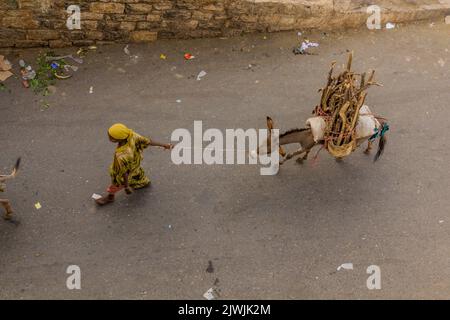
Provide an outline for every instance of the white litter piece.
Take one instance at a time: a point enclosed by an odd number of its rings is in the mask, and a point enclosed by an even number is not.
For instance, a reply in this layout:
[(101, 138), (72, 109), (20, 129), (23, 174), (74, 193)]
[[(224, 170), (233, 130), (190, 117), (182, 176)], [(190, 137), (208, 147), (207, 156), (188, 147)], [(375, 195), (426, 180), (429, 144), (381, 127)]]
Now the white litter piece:
[(38, 202), (35, 204), (35, 208), (38, 210), (42, 208), (42, 205)]
[(204, 294), (203, 297), (208, 300), (213, 300), (217, 299), (217, 295), (216, 291), (212, 288), (208, 289)]
[(298, 32), (297, 34), (299, 38), (300, 37), (302, 36), (302, 32)]
[(124, 53), (128, 55), (130, 55), (131, 54), (128, 48), (129, 46), (130, 45), (126, 45), (124, 49)]
[(388, 22), (386, 25), (386, 29), (394, 29), (396, 25), (393, 23)]
[(125, 54), (129, 56), (131, 60), (135, 63), (137, 63), (137, 59), (140, 57), (137, 55), (131, 55), (131, 53), (129, 49), (128, 50), (129, 45), (126, 45), (123, 50)]
[(442, 67), (446, 66), (445, 65), (445, 62), (441, 57), (438, 61), (438, 64)]
[(89, 90), (89, 93), (92, 94), (93, 92), (93, 86), (91, 86)]
[(300, 47), (294, 49), (294, 53), (297, 54), (305, 54), (309, 48), (319, 47), (319, 43), (309, 42), (309, 40), (304, 40), (306, 41), (303, 41)]
[(177, 103), (181, 103), (183, 101), (179, 99), (176, 100)]
[(197, 76), (197, 81), (200, 81), (203, 77), (207, 75), (207, 74), (206, 72), (202, 70)]
[(439, 224), (442, 224), (444, 221), (445, 220), (439, 220)]
[(341, 264), (337, 269), (337, 271), (342, 270), (340, 269), (349, 270), (353, 270), (353, 263), (343, 263), (345, 264)]
[(92, 196), (92, 197), (94, 200), (98, 200), (98, 199), (102, 198), (102, 196), (98, 194), (94, 193)]

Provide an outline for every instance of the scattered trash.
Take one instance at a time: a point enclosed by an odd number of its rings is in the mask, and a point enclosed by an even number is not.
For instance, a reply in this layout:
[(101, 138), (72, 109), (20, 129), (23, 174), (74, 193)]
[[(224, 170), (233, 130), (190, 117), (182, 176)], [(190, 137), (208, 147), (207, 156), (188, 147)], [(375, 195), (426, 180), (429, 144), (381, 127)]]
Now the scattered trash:
[(78, 63), (83, 63), (82, 59), (71, 56), (73, 55), (61, 56), (55, 56), (51, 53), (43, 53), (45, 54), (40, 54), (36, 60), (37, 67), (35, 71), (31, 66), (23, 60), (19, 61), (20, 70), (22, 78), (22, 83), (25, 88), (31, 87), (35, 93), (42, 93), (45, 97), (49, 92), (48, 87), (54, 84), (56, 79), (68, 79), (73, 75), (69, 72), (78, 70), (79, 67), (67, 65), (64, 59), (69, 57)]
[(429, 27), (432, 28), (436, 25), (435, 24), (433, 21), (432, 23), (430, 23)]
[(35, 204), (35, 208), (38, 210), (42, 208), (41, 204), (38, 202), (36, 203)]
[(208, 289), (204, 294), (203, 297), (208, 300), (214, 300), (218, 298), (218, 294), (214, 288), (212, 288)]
[(181, 99), (177, 99), (176, 101), (177, 103), (181, 103), (183, 101)]
[(442, 67), (446, 66), (445, 65), (445, 62), (441, 57), (438, 61), (438, 64)]
[(51, 62), (67, 59), (67, 58), (71, 59), (76, 62), (80, 64), (84, 64), (82, 63), (84, 62), (82, 58), (75, 57), (72, 55), (67, 55), (63, 56), (46, 56), (46, 61), (53, 61)]
[(187, 60), (190, 60), (195, 59), (195, 55), (194, 57), (193, 55), (189, 53), (185, 53), (184, 57), (186, 61)]
[(98, 194), (94, 193), (92, 196), (92, 199), (97, 200), (101, 198), (102, 198), (102, 196)]
[(89, 46), (88, 49), (91, 50), (95, 50), (98, 48), (96, 46), (92, 45), (93, 46)]
[(167, 59), (167, 56), (163, 54), (160, 54), (160, 59), (165, 60)]
[(214, 268), (212, 262), (213, 261), (208, 261), (208, 266), (206, 270), (207, 273), (214, 273)]
[(297, 36), (300, 37), (302, 36), (302, 32), (297, 32)]
[(132, 55), (129, 49), (129, 45), (127, 44), (124, 48), (123, 50), (125, 54), (129, 56), (131, 60), (135, 63), (138, 61), (136, 60), (140, 57), (137, 55)]
[(386, 25), (386, 29), (394, 29), (396, 25), (393, 23), (388, 22)]
[(129, 46), (130, 45), (126, 45), (124, 48), (124, 52), (126, 55), (130, 55), (131, 54), (128, 48)]
[(200, 81), (203, 77), (207, 75), (207, 74), (206, 72), (202, 70), (197, 76), (197, 81)]
[(181, 79), (185, 77), (181, 74), (177, 74), (179, 73), (175, 74), (175, 76), (177, 79)]
[(439, 224), (442, 224), (444, 221), (445, 220), (439, 220)]
[(78, 71), (79, 68), (76, 66), (71, 65), (67, 64), (62, 67), (66, 70), (65, 71), (69, 72), (70, 70), (68, 69), (70, 69), (75, 72)]
[(337, 271), (341, 270), (342, 269), (349, 270), (353, 270), (353, 264), (351, 263), (343, 263), (345, 264), (341, 264), (337, 269)]
[(254, 71), (253, 68), (255, 65), (250, 64), (244, 69)]
[(298, 55), (299, 54), (303, 55), (306, 54), (312, 54), (306, 51), (310, 48), (317, 47), (320, 45), (318, 43), (310, 42), (310, 41), (306, 39), (305, 42), (304, 40), (300, 46), (293, 49), (294, 54)]
[(93, 92), (93, 86), (91, 86), (89, 90), (89, 93), (92, 94)]
[(12, 64), (2, 55), (0, 55), (0, 81), (2, 82), (4, 81), (13, 75), (14, 74), (10, 71), (12, 67)]
[(117, 71), (120, 73), (126, 73), (126, 70), (122, 68), (118, 67), (120, 68), (117, 68)]
[(41, 101), (41, 108), (42, 110), (46, 110), (50, 108), (50, 104), (46, 101)]
[(21, 72), (22, 78), (23, 79), (22, 83), (25, 88), (29, 88), (30, 86), (29, 80), (34, 80), (36, 76), (36, 73), (31, 66), (32, 65), (27, 65), (25, 61), (23, 60), (19, 60), (19, 64), (21, 68)]

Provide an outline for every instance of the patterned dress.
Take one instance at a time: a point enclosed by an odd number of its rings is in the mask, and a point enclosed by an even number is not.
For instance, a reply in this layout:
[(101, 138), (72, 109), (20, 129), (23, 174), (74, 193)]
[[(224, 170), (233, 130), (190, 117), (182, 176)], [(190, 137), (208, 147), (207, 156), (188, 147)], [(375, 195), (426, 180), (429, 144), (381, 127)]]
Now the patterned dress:
[(125, 173), (129, 172), (128, 180), (129, 186), (136, 189), (144, 187), (150, 183), (150, 179), (146, 176), (144, 171), (140, 165), (143, 158), (142, 155), (142, 151), (149, 146), (151, 140), (136, 133), (132, 132), (129, 137), (126, 144), (116, 148), (113, 162), (109, 170), (112, 180), (112, 184), (115, 186), (124, 186), (124, 177)]

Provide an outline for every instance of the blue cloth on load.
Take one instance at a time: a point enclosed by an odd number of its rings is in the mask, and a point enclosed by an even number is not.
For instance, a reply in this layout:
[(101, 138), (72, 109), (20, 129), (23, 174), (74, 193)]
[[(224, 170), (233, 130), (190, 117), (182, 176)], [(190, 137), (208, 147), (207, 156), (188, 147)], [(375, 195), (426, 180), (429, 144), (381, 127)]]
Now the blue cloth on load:
[(377, 128), (374, 128), (375, 133), (369, 138), (369, 141), (372, 142), (378, 137), (383, 137), (388, 130), (390, 129), (388, 124), (386, 123), (384, 123), (381, 128), (381, 130)]

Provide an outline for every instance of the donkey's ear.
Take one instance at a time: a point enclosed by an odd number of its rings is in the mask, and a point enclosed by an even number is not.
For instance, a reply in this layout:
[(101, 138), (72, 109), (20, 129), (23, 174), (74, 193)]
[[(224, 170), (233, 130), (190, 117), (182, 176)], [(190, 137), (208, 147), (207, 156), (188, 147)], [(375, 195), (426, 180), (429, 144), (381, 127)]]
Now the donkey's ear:
[(267, 126), (269, 130), (272, 130), (273, 128), (274, 127), (272, 117), (271, 119), (268, 115), (267, 118)]

